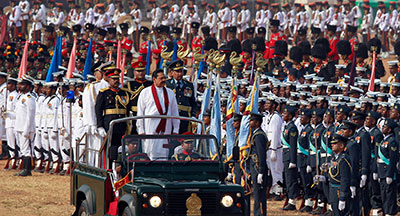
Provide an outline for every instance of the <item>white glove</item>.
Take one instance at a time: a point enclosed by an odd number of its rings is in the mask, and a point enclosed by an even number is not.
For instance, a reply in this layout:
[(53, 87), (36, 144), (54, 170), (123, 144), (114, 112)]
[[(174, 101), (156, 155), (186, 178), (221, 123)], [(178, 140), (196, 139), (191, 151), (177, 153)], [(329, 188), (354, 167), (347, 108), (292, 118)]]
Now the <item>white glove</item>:
[(230, 181), (228, 182), (232, 181), (233, 177), (232, 173), (228, 172), (228, 174), (226, 178), (226, 181)]
[(355, 186), (350, 186), (351, 196), (351, 198), (354, 198), (356, 195), (356, 190)]
[(91, 129), (90, 125), (86, 125), (84, 129), (84, 132), (89, 135), (93, 135), (91, 133)]
[(288, 169), (289, 167), (289, 169), (296, 168), (296, 164), (292, 163), (289, 163)]
[(277, 159), (276, 151), (271, 151), (270, 157), (271, 155), (271, 161), (275, 162)]
[(345, 206), (345, 201), (339, 201), (338, 208), (339, 211), (343, 211), (344, 210), (346, 205)]
[(96, 126), (90, 126), (90, 134), (95, 135), (99, 133), (98, 128), (97, 130)]
[(49, 139), (49, 137), (48, 133), (43, 132), (42, 135), (45, 140)]
[(314, 183), (321, 182), (326, 182), (326, 177), (322, 175), (316, 175), (315, 177), (314, 175), (313, 181)]
[(311, 165), (310, 167), (309, 164), (306, 168), (306, 173), (311, 173), (312, 171)]
[(389, 177), (386, 177), (386, 182), (389, 186), (393, 181), (393, 179)]
[(97, 130), (97, 131), (99, 135), (99, 136), (104, 137), (108, 134), (107, 133), (103, 127), (99, 127)]
[(362, 175), (361, 178), (360, 184), (360, 188), (363, 188), (366, 184), (367, 176), (366, 175)]
[(373, 173), (373, 180), (377, 181), (378, 179), (378, 174), (377, 173)]
[(257, 182), (258, 184), (262, 184), (263, 182), (263, 174), (258, 174), (257, 178)]
[(53, 139), (53, 140), (57, 138), (57, 131), (53, 131), (49, 133), (52, 133), (50, 134), (50, 138)]

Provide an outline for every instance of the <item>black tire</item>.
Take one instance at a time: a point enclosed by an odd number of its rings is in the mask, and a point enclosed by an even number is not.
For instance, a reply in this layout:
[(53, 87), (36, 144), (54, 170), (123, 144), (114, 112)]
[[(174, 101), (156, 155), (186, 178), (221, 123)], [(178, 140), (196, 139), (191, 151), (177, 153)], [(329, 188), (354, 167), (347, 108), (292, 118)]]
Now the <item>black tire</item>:
[(78, 212), (78, 216), (90, 216), (89, 207), (87, 200), (84, 200), (81, 204)]
[(126, 207), (125, 207), (123, 212), (122, 215), (123, 216), (133, 216), (133, 214), (129, 208), (128, 206)]

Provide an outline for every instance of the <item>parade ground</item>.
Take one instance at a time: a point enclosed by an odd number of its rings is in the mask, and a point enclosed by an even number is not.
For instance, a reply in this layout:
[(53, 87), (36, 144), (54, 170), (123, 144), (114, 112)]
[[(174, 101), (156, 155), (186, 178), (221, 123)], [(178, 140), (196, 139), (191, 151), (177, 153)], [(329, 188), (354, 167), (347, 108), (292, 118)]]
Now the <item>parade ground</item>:
[[(16, 171), (6, 171), (0, 168), (0, 177), (1, 181), (0, 188), (0, 216), (10, 215), (43, 216), (70, 216), (74, 211), (74, 206), (70, 205), (70, 197), (69, 193), (70, 181), (70, 176), (64, 176), (45, 174), (34, 172), (31, 174), (34, 176), (26, 178), (24, 177), (17, 178), (13, 176)], [(292, 215), (309, 215), (298, 212), (289, 213), (278, 209), (283, 206), (283, 201), (268, 201), (267, 206), (267, 215), (275, 216)], [(1, 160), (0, 163), (0, 167), (4, 167), (5, 161)], [(297, 205), (301, 205), (299, 201)]]

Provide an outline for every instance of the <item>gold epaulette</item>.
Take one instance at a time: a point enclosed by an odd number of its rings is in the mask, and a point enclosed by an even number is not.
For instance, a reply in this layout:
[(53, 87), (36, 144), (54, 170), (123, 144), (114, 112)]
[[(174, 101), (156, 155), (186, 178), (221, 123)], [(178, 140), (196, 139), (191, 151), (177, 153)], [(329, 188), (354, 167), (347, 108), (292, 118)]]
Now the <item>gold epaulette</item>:
[(107, 87), (102, 89), (101, 88), (100, 92), (103, 92), (111, 88), (109, 87)]

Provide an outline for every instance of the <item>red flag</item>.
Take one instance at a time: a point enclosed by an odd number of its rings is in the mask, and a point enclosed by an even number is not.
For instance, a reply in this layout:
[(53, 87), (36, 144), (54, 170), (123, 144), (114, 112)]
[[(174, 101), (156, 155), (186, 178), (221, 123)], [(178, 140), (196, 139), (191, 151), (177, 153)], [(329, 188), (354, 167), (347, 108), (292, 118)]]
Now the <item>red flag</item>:
[(118, 40), (117, 53), (116, 67), (120, 69), (121, 69), (121, 57), (122, 51), (121, 44), (121, 40)]
[(77, 46), (76, 48), (77, 44), (77, 39), (78, 38), (74, 37), (73, 47), (71, 52), (69, 61), (68, 66), (67, 75), (66, 73), (66, 78), (71, 78), (73, 77), (73, 73), (75, 70), (76, 56)]
[(125, 177), (114, 183), (114, 190), (117, 191), (125, 185), (129, 183), (133, 177), (133, 168)]
[(28, 51), (29, 43), (27, 40), (25, 43), (23, 54), (21, 61), (21, 64), (19, 70), (18, 78), (20, 78), (27, 73), (27, 67)]
[(121, 63), (119, 68), (121, 71), (120, 77), (120, 81), (122, 88), (124, 85), (124, 81), (123, 83), (124, 79), (125, 68), (126, 62), (126, 54), (123, 54), (122, 63)]
[(372, 91), (373, 93), (375, 85), (374, 81), (375, 79), (376, 63), (376, 52), (374, 49), (373, 54), (372, 67), (370, 81), (368, 89), (368, 91)]

